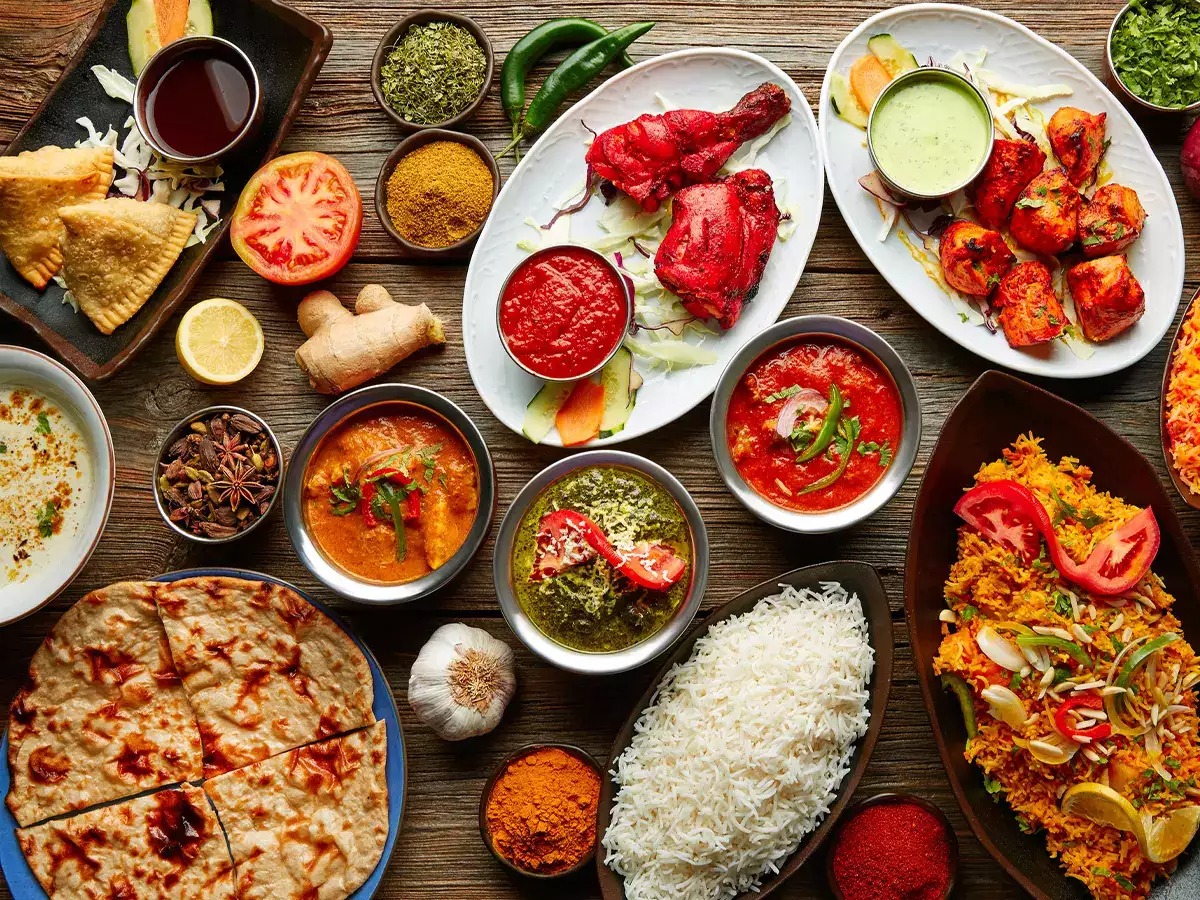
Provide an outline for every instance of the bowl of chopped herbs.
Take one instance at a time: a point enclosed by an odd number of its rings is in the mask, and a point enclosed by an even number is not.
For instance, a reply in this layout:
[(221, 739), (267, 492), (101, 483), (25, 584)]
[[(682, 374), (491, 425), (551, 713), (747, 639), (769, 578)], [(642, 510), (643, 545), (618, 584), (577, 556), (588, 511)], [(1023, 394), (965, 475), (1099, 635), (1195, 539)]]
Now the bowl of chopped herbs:
[(372, 65), (372, 88), (379, 107), (406, 131), (412, 132), (431, 127), (452, 127), (460, 124), (472, 115), (487, 95), (494, 73), (494, 53), (489, 39), (474, 20), (460, 14), (430, 9), (424, 9), (407, 16), (385, 34), (379, 44)]
[(1191, 112), (1200, 109), (1200, 4), (1192, 0), (1132, 0), (1116, 16), (1110, 29), (1106, 49), (1106, 65), (1109, 85), (1131, 111), (1168, 114)]

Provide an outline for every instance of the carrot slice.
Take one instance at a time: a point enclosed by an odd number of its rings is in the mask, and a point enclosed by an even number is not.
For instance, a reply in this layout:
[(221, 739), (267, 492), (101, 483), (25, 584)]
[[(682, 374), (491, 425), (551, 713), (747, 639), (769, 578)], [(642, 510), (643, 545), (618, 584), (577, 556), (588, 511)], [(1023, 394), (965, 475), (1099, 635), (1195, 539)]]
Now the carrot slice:
[(582, 444), (598, 436), (604, 407), (605, 394), (602, 386), (588, 379), (584, 379), (575, 386), (567, 400), (555, 416), (555, 423), (564, 446), (572, 446)]
[(190, 4), (190, 0), (154, 0), (154, 6), (159, 35), (160, 45), (164, 46), (183, 37), (186, 29)]
[(870, 111), (876, 99), (890, 81), (891, 77), (879, 59), (870, 53), (854, 62), (849, 74), (852, 91), (864, 109)]

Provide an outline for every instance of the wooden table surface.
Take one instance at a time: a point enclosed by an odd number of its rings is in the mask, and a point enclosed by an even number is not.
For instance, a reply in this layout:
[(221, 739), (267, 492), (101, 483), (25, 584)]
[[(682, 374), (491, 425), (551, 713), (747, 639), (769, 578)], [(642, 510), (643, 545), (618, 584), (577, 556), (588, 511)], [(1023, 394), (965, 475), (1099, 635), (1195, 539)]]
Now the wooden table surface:
[[(606, 760), (612, 739), (655, 667), (604, 680), (570, 675), (538, 661), (512, 637), (497, 608), (491, 577), (491, 538), (459, 582), (421, 604), (376, 612), (337, 601), (298, 563), (277, 513), (256, 535), (228, 549), (204, 551), (174, 536), (157, 517), (149, 484), (155, 449), (174, 421), (218, 401), (245, 405), (268, 419), (288, 451), (327, 399), (312, 393), (291, 358), (302, 337), (294, 318), (298, 292), (274, 288), (248, 270), (225, 245), (200, 280), (193, 297), (226, 296), (244, 301), (263, 324), (267, 345), (262, 364), (234, 389), (205, 389), (182, 372), (172, 348), (176, 317), (123, 373), (95, 390), (112, 428), (117, 457), (117, 491), (105, 536), (82, 575), (52, 606), (0, 633), (0, 699), (14, 694), (33, 651), (60, 614), (85, 592), (111, 582), (200, 565), (242, 566), (282, 577), (341, 608), (380, 659), (396, 695), (406, 733), (409, 780), (402, 834), (379, 894), (380, 898), (593, 898), (599, 895), (593, 873), (545, 891), (505, 874), (482, 846), (475, 821), (482, 782), (505, 753), (532, 740), (568, 740)], [(891, 598), (897, 641), (894, 685), (881, 739), (858, 795), (902, 789), (927, 797), (951, 815), (962, 846), (959, 896), (982, 900), (1018, 897), (1022, 893), (982, 849), (961, 818), (936, 753), (909, 655), (902, 597), (903, 556), (914, 498), (934, 440), (951, 405), (988, 365), (931, 329), (893, 292), (860, 252), (827, 192), (820, 231), (806, 271), (784, 315), (835, 313), (869, 325), (897, 347), (917, 379), (926, 427), (915, 469), (897, 498), (871, 520), (849, 532), (823, 537), (795, 537), (758, 523), (724, 488), (710, 453), (707, 403), (660, 432), (622, 445), (662, 463), (683, 481), (703, 511), (713, 548), (706, 610), (728, 600), (744, 588), (797, 566), (838, 558), (864, 560), (879, 567)], [(369, 202), (379, 166), (402, 135), (373, 101), (369, 85), (370, 59), (383, 32), (417, 4), (380, 0), (295, 0), (295, 5), (333, 30), (334, 46), (284, 149), (331, 151), (348, 166), (368, 202), (357, 256), (329, 286), (345, 299), (369, 282), (383, 282), (400, 301), (427, 302), (447, 323), (448, 347), (404, 362), (389, 377), (442, 391), (475, 417), (495, 456), (501, 514), (527, 480), (564, 451), (534, 447), (496, 422), (474, 392), (463, 357), (460, 322), (464, 266), (404, 265)], [(480, 1), (453, 7), (476, 18), (493, 41), (498, 59), (529, 27), (556, 15), (587, 15), (610, 26), (653, 18), (661, 23), (634, 48), (638, 59), (693, 45), (734, 46), (757, 52), (781, 66), (815, 103), (829, 56), (848, 30), (888, 2), (718, 0), (567, 3), (563, 0), (500, 4)], [(405, 701), (407, 678), (415, 654), (435, 627), (461, 620), (493, 632), (517, 650), (519, 690), (500, 727), (488, 737), (455, 744), (443, 742), (415, 720)], [(12, 137), (43, 97), (87, 31), (98, 0), (0, 0), (0, 145)], [(1165, 341), (1142, 362), (1118, 374), (1083, 383), (1045, 383), (1130, 438), (1164, 474), (1156, 419), (1160, 380), (1167, 350)], [(1045, 4), (1032, 0), (986, 0), (979, 4), (1022, 21), (1100, 73), (1104, 38), (1120, 1)], [(1176, 191), (1187, 235), (1196, 234), (1200, 216), (1181, 184), (1178, 161), (1181, 134), (1175, 129), (1151, 137)], [(494, 88), (469, 128), (495, 149), (502, 145), (506, 126)], [(827, 897), (821, 864), (814, 862), (776, 897)], [(0, 339), (38, 347), (37, 339), (0, 319)], [(1200, 539), (1200, 516), (1176, 501), (1192, 534)], [(1200, 280), (1199, 255), (1187, 264), (1187, 291)], [(1150, 303), (1174, 303), (1174, 297), (1151, 297)]]

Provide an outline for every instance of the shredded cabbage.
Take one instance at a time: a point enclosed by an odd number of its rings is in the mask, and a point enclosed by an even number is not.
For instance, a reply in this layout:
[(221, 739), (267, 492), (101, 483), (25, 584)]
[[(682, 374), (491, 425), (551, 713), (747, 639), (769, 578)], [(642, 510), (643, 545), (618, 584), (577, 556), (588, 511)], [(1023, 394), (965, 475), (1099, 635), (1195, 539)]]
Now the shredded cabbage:
[(91, 67), (91, 71), (96, 78), (107, 95), (113, 98), (132, 104), (134, 98), (135, 84), (119, 73), (103, 65), (96, 65)]
[(710, 365), (716, 362), (718, 357), (715, 351), (681, 341), (643, 341), (633, 337), (626, 337), (624, 344), (632, 353), (649, 361), (652, 365), (661, 366), (669, 371), (674, 368), (702, 365)]

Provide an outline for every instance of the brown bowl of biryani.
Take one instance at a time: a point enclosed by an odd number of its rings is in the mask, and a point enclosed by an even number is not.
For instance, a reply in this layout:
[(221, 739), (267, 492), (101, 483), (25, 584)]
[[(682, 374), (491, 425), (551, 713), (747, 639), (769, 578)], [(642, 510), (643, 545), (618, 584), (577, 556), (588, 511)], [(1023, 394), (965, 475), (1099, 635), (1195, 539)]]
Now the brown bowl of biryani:
[(319, 414), (298, 442), (287, 473), (284, 513), (289, 536), (299, 558), (320, 582), (344, 597), (368, 604), (389, 605), (419, 599), (446, 585), (466, 566), (485, 540), (495, 509), (494, 467), (486, 445), (475, 424), (458, 406), (436, 392), (406, 384), (382, 384), (362, 388), (340, 398)]
[(1164, 372), (1160, 395), (1160, 435), (1165, 463), (1172, 482), (1182, 498), (1190, 506), (1200, 510), (1200, 304), (1196, 303), (1200, 295), (1198, 291), (1188, 304), (1172, 342)]

